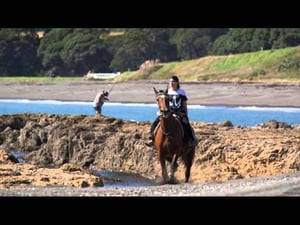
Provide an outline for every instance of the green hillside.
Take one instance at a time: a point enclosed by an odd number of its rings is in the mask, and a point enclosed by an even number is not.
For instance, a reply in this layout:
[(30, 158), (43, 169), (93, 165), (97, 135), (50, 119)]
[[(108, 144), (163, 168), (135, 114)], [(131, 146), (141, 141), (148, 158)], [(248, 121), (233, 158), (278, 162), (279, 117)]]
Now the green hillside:
[(124, 72), (113, 81), (146, 80), (161, 80), (166, 79), (172, 75), (177, 75), (182, 81), (267, 81), (296, 82), (300, 81), (300, 46), (274, 50), (269, 50), (247, 53), (224, 56), (209, 56), (187, 61), (166, 63), (152, 62), (145, 62), (138, 71)]
[[(136, 71), (128, 71), (123, 73), (111, 81), (120, 82), (134, 80), (163, 80), (167, 79), (172, 75), (176, 75), (183, 81), (220, 81), (247, 82), (251, 81), (256, 82), (264, 81), (271, 82), (300, 82), (300, 46), (295, 47), (273, 50), (267, 50), (255, 52), (239, 54), (235, 54), (224, 56), (209, 56), (187, 61), (164, 63), (151, 61), (147, 61)], [(53, 78), (45, 77), (29, 77), (0, 77), (0, 81), (31, 82), (71, 81), (78, 81), (82, 80), (82, 77), (57, 77)]]

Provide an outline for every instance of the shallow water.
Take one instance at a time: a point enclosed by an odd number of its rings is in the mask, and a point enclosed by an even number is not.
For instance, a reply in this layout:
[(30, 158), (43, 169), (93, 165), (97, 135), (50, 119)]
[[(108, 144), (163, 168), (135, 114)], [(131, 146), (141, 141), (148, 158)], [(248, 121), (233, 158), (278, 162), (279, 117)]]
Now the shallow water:
[(112, 188), (119, 187), (134, 187), (153, 186), (158, 185), (158, 183), (153, 180), (149, 179), (137, 174), (126, 173), (122, 172), (117, 172), (103, 171), (96, 170), (94, 173), (103, 177), (104, 181), (104, 187), (114, 187)]
[[(136, 187), (153, 186), (157, 185), (157, 182), (153, 180), (149, 179), (137, 174), (128, 173), (120, 172), (114, 172), (102, 170), (96, 170), (95, 169), (94, 174), (101, 176), (103, 179), (105, 188), (106, 187), (114, 187), (112, 188), (119, 187)], [(25, 163), (24, 158), (26, 155), (26, 153), (18, 151), (10, 151), (13, 156), (18, 159), (19, 163)]]
[(18, 159), (19, 163), (21, 164), (25, 162), (24, 157), (25, 159), (26, 153), (25, 152), (15, 151), (10, 151), (10, 152), (14, 157)]

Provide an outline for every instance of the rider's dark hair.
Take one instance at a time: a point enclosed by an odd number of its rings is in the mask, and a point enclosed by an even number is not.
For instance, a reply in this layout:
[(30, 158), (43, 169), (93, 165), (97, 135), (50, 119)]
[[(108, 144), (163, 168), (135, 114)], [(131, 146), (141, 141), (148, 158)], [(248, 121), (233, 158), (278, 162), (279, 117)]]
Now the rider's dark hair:
[(104, 90), (103, 93), (105, 96), (108, 96), (109, 93), (107, 93), (109, 92)]
[(171, 79), (177, 82), (177, 88), (179, 89), (180, 88), (179, 79), (177, 76), (173, 75), (170, 79)]
[(175, 80), (178, 84), (179, 82), (179, 78), (178, 77), (174, 75), (174, 76), (171, 77), (171, 79)]

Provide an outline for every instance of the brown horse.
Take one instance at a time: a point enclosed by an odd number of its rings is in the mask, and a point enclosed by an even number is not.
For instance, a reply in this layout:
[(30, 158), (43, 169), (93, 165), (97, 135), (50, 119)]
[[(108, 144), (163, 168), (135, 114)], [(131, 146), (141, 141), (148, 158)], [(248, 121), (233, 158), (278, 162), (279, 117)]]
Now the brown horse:
[[(155, 93), (158, 106), (160, 113), (160, 119), (158, 127), (155, 131), (154, 147), (157, 151), (159, 160), (161, 166), (161, 170), (163, 179), (162, 184), (175, 184), (176, 182), (174, 176), (178, 166), (177, 161), (180, 157), (185, 166), (185, 182), (188, 182), (190, 177), (190, 172), (194, 157), (195, 153), (195, 146), (190, 146), (184, 142), (184, 130), (180, 120), (179, 116), (172, 112), (169, 107), (169, 97), (167, 94), (167, 90), (163, 91), (158, 91), (154, 88)], [(171, 169), (170, 178), (169, 178), (166, 164), (166, 160), (171, 163)]]

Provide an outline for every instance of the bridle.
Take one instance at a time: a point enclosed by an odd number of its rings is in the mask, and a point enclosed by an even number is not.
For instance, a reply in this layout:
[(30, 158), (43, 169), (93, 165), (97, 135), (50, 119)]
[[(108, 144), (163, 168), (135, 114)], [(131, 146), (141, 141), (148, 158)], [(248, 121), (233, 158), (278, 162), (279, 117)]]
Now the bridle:
[[(160, 114), (160, 116), (164, 118), (168, 118), (173, 115), (172, 111), (170, 110), (169, 103), (169, 96), (167, 94), (167, 90), (163, 91), (156, 91), (156, 89), (154, 89), (156, 94), (156, 99), (158, 106)], [(166, 132), (163, 128), (161, 125), (161, 128), (162, 132), (165, 136), (170, 137), (172, 137), (172, 135), (170, 135), (170, 132)]]
[(171, 113), (169, 105), (169, 97), (166, 93), (166, 90), (165, 92), (159, 91), (160, 92), (156, 92), (156, 99), (158, 106), (161, 117), (162, 115), (165, 118), (169, 117), (169, 116)]

